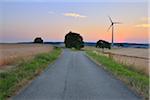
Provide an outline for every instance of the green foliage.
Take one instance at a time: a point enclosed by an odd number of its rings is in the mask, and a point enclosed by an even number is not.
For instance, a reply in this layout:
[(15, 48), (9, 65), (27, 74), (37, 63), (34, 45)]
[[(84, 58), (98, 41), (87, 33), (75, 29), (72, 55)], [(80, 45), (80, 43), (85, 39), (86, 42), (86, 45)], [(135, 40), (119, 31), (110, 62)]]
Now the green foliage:
[(102, 55), (96, 55), (98, 54), (91, 52), (93, 51), (87, 51), (86, 53), (95, 60), (100, 63), (104, 65), (103, 67), (106, 67), (104, 68), (111, 72), (126, 83), (127, 84), (134, 89), (139, 93), (146, 99), (148, 99), (149, 93), (149, 78), (146, 76), (135, 71), (129, 69), (125, 66), (114, 61), (114, 60)]
[(97, 40), (96, 47), (98, 47), (103, 49), (106, 48), (111, 49), (111, 44), (108, 42), (103, 40), (99, 40), (98, 42)]
[(41, 37), (37, 37), (34, 39), (34, 43), (43, 43), (43, 41)]
[(33, 78), (43, 70), (47, 67), (47, 65), (57, 59), (57, 58), (60, 54), (61, 53), (61, 49), (57, 48), (56, 49), (49, 53), (45, 53), (37, 55), (35, 58), (29, 61), (25, 61), (23, 62), (14, 69), (11, 70), (6, 72), (0, 73), (0, 100), (4, 100), (8, 97), (12, 95), (13, 91), (16, 91), (17, 87), (18, 89), (18, 84), (20, 84), (24, 80), (29, 80)]
[(69, 48), (73, 48), (73, 47), (79, 50), (80, 49), (84, 47), (84, 44), (83, 39), (80, 35), (80, 34), (69, 32), (65, 37), (65, 41), (64, 42), (66, 47)]

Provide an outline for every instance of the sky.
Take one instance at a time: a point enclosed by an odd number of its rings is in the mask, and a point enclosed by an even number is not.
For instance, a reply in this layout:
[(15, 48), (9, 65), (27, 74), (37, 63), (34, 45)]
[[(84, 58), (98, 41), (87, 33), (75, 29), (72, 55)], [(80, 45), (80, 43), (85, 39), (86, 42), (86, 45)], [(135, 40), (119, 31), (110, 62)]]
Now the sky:
[(30, 0), (2, 0), (0, 3), (0, 42), (29, 42), (33, 41), (35, 37), (42, 37), (44, 41), (63, 41), (66, 34), (70, 31), (78, 33), (83, 37), (84, 41), (89, 42), (95, 42), (101, 39), (111, 42), (111, 28), (109, 31), (108, 28), (111, 24), (108, 16), (110, 16), (114, 22), (122, 22), (114, 26), (114, 41), (117, 42), (145, 43), (148, 43), (148, 33), (150, 26), (149, 22), (150, 18), (148, 15), (148, 1), (144, 0), (86, 0)]

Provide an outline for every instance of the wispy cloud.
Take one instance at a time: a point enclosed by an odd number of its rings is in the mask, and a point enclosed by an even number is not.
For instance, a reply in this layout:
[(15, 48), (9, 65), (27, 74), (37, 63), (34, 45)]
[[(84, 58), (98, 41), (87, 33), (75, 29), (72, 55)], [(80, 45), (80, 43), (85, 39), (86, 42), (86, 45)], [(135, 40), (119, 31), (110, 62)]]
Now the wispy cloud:
[(138, 23), (134, 25), (135, 27), (142, 28), (150, 28), (150, 23), (147, 22), (150, 21), (150, 17), (143, 17), (139, 19)]
[(144, 21), (150, 21), (150, 17), (142, 17), (141, 20)]
[(77, 18), (86, 18), (88, 16), (81, 15), (77, 13), (64, 13), (63, 15), (65, 16)]
[(135, 27), (148, 28), (150, 28), (150, 24), (139, 24), (135, 25)]

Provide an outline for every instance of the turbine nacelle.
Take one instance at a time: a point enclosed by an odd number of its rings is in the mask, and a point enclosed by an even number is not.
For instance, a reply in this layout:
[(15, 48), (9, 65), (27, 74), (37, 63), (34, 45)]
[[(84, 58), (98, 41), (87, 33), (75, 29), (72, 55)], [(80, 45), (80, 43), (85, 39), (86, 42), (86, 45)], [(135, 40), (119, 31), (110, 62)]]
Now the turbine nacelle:
[(114, 24), (123, 24), (120, 22), (113, 22), (110, 16), (108, 16), (111, 23), (111, 24), (108, 29), (108, 30), (112, 27), (113, 27)]

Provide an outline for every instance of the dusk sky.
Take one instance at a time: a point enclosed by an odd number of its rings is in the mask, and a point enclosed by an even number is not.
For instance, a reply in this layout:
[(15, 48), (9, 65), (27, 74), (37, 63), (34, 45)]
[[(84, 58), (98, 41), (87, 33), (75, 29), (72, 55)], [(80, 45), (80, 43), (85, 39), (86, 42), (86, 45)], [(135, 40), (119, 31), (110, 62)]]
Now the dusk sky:
[(113, 2), (110, 0), (93, 0), (89, 0), (81, 2), (78, 0), (57, 0), (53, 1), (31, 0), (6, 0), (4, 1), (0, 1), (0, 38), (1, 36), (0, 42), (25, 42), (32, 41), (36, 37), (42, 37), (46, 41), (64, 41), (64, 36), (70, 31), (80, 33), (83, 37), (84, 41), (94, 42), (100, 39), (106, 40), (111, 42), (111, 30), (107, 31), (108, 27), (110, 26), (110, 22), (107, 16), (111, 16), (113, 21), (121, 22), (123, 23), (115, 26), (115, 30), (114, 34), (115, 38), (115, 42), (121, 42), (148, 43), (148, 29), (150, 28), (150, 24), (148, 22), (150, 19), (148, 16), (148, 1), (144, 0), (132, 0), (135, 2), (131, 2), (131, 0), (122, 0), (121, 2), (117, 0)]

